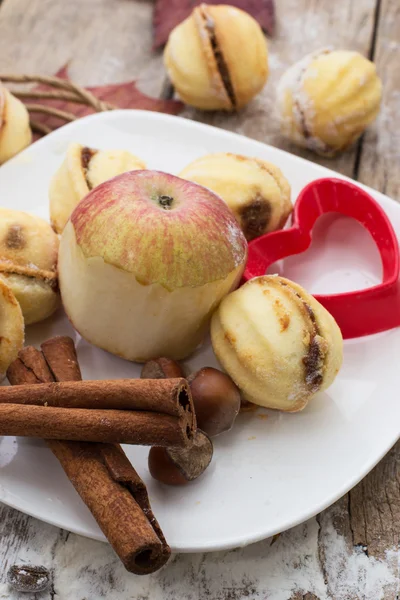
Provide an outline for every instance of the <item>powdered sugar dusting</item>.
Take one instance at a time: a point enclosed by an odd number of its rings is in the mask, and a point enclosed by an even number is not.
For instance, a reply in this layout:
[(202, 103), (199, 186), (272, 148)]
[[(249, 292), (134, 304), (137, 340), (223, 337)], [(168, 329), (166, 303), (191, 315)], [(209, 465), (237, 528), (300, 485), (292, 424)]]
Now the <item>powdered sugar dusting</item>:
[(227, 224), (227, 228), (228, 240), (231, 246), (234, 260), (235, 267), (243, 263), (244, 249), (246, 243), (242, 232), (238, 225), (233, 221), (232, 221)]
[[(324, 142), (310, 133), (312, 128), (307, 126), (307, 137), (304, 130), (307, 122), (309, 123), (315, 115), (315, 108), (313, 102), (304, 89), (303, 85), (305, 78), (316, 78), (318, 73), (316, 69), (309, 68), (313, 61), (323, 54), (329, 54), (333, 49), (330, 47), (320, 49), (308, 54), (296, 63), (285, 72), (278, 83), (277, 92), (277, 103), (282, 130), (285, 135), (293, 139), (299, 144), (307, 147), (313, 150), (323, 152), (327, 150)], [(296, 130), (291, 125), (291, 115), (285, 115), (285, 98), (289, 92), (293, 98), (293, 117), (296, 124)]]
[[(328, 581), (330, 597), (337, 599), (372, 600), (387, 600), (386, 590), (390, 586), (399, 588), (400, 583), (395, 573), (400, 563), (400, 549), (396, 548), (389, 549), (386, 553), (386, 561), (376, 559), (368, 556), (362, 547), (349, 548), (343, 536), (338, 533), (333, 525), (333, 520), (342, 513), (338, 504), (329, 510), (324, 516), (322, 523), (324, 534), (321, 541), (325, 555), (325, 569), (328, 574)], [(390, 598), (395, 597), (390, 594)]]
[[(102, 597), (123, 600), (133, 597), (142, 600), (204, 600), (209, 598), (217, 600), (286, 600), (313, 594), (320, 600), (385, 600), (396, 596), (385, 594), (389, 586), (396, 587), (396, 567), (400, 560), (400, 551), (394, 548), (387, 551), (385, 560), (370, 558), (360, 550), (347, 546), (344, 537), (333, 528), (333, 520), (342, 509), (337, 505), (322, 514), (321, 529), (315, 518), (284, 533), (274, 543), (269, 539), (234, 551), (203, 554), (174, 555), (167, 566), (151, 576), (136, 577), (127, 572), (109, 545), (68, 533), (7, 508), (4, 515), (10, 523), (15, 514), (16, 532), (23, 531), (23, 547), (16, 534), (11, 537), (4, 535), (0, 539), (0, 556), (12, 561), (19, 560), (33, 564), (41, 563), (53, 573), (54, 596), (60, 600), (95, 599)], [(0, 576), (0, 597), (9, 600), (21, 600), (21, 594), (7, 586), (4, 571)], [(324, 552), (324, 572), (321, 566), (318, 541)], [(28, 526), (21, 527), (21, 518)], [(9, 544), (11, 538), (16, 548)]]

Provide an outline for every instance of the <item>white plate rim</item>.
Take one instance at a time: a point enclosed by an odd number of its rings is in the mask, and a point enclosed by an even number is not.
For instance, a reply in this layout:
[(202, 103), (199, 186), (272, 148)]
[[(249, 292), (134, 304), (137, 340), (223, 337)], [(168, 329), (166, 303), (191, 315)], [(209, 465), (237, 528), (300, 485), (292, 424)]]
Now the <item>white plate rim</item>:
[[(244, 140), (251, 141), (254, 147), (269, 148), (279, 155), (286, 156), (302, 165), (312, 165), (325, 172), (327, 176), (334, 176), (354, 183), (371, 194), (395, 202), (391, 198), (351, 178), (335, 172), (328, 168), (286, 151), (234, 132), (178, 116), (150, 111), (135, 109), (123, 109), (89, 115), (60, 128), (34, 143), (8, 162), (20, 161), (27, 154), (44, 144), (50, 139), (54, 140), (67, 130), (72, 131), (79, 128), (82, 122), (111, 120), (116, 117), (134, 115), (152, 122), (157, 121), (173, 121), (178, 120), (184, 127), (200, 130), (208, 129), (211, 133), (217, 131), (219, 135), (227, 140)], [(297, 519), (293, 519), (284, 526), (276, 529), (271, 528), (266, 532), (260, 532), (255, 535), (239, 537), (235, 536), (220, 543), (207, 544), (205, 547), (188, 545), (183, 548), (171, 548), (175, 551), (184, 553), (226, 550), (254, 543), (291, 528), (315, 516), (338, 500), (362, 480), (382, 459), (400, 438), (400, 430), (398, 434), (390, 437), (382, 447), (381, 452), (377, 454), (373, 460), (366, 460), (362, 469), (349, 481), (338, 490), (336, 496), (330, 496), (328, 500), (299, 515)], [(17, 509), (32, 517), (37, 518), (57, 527), (64, 528), (62, 520), (50, 517), (44, 519), (28, 508), (25, 504), (12, 499), (0, 483), (0, 501), (9, 506)], [(68, 531), (102, 541), (106, 541), (102, 534), (88, 536), (78, 528), (75, 529), (69, 526)]]

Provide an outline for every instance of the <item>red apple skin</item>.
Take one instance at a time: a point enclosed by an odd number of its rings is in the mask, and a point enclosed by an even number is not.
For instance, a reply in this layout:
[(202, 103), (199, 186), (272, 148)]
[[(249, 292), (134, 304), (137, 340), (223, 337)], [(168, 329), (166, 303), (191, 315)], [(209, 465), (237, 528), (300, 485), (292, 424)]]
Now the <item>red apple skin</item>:
[[(145, 285), (158, 283), (170, 290), (185, 286), (197, 286), (213, 281), (222, 279), (245, 260), (247, 252), (247, 243), (233, 215), (221, 198), (204, 187), (162, 172), (144, 170), (125, 173), (96, 187), (78, 205), (70, 218), (75, 231), (77, 242), (86, 257), (101, 256), (108, 263), (134, 274), (139, 282)], [(158, 200), (162, 195), (174, 198), (171, 207), (165, 210)]]
[(208, 330), (210, 317), (224, 296), (238, 286), (247, 259), (247, 243), (232, 213), (220, 198), (204, 187), (162, 172), (142, 170), (124, 173), (94, 188), (75, 209), (62, 234), (58, 264), (61, 295), (66, 312), (77, 331), (89, 342), (126, 359), (144, 362), (159, 356), (167, 356), (178, 361), (190, 355), (202, 341)]

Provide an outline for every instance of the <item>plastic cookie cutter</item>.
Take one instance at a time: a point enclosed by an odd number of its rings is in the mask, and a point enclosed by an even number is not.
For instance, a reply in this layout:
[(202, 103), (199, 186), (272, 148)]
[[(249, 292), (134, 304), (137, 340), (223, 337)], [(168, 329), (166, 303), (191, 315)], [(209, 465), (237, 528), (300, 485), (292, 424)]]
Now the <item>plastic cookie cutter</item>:
[(310, 246), (314, 224), (321, 215), (334, 212), (354, 218), (365, 227), (372, 237), (380, 253), (383, 271), (383, 283), (364, 289), (351, 292), (314, 296), (333, 315), (341, 329), (344, 338), (353, 338), (377, 333), (400, 326), (399, 244), (392, 226), (385, 212), (375, 200), (366, 192), (352, 183), (336, 178), (324, 178), (313, 181), (302, 190), (294, 206), (292, 226), (288, 229), (274, 232), (255, 239), (249, 245), (249, 255), (244, 277), (245, 281), (257, 276), (264, 275), (268, 267), (280, 259), (303, 252)]

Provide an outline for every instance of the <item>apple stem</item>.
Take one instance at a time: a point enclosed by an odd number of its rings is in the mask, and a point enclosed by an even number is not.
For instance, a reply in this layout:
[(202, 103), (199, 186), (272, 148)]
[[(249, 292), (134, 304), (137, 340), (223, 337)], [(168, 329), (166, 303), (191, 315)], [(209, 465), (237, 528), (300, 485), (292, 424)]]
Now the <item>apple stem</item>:
[(160, 195), (158, 199), (160, 206), (166, 210), (170, 209), (172, 205), (174, 199), (171, 197), (167, 195)]

